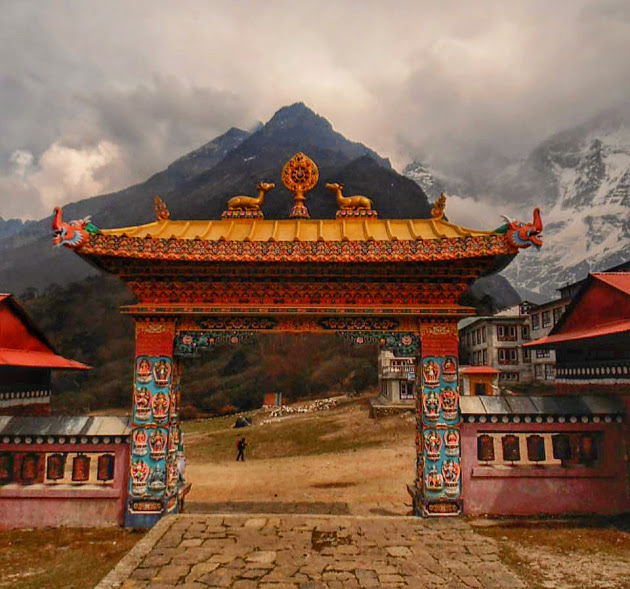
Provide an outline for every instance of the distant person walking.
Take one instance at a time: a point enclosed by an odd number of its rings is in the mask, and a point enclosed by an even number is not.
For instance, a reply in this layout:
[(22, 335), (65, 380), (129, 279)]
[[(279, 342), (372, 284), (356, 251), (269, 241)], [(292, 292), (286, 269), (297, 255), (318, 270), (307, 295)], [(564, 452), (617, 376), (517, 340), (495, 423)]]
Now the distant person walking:
[(236, 445), (238, 450), (238, 452), (236, 460), (238, 461), (240, 460), (245, 461), (245, 457), (244, 453), (247, 446), (246, 438), (242, 437), (241, 439), (237, 441)]

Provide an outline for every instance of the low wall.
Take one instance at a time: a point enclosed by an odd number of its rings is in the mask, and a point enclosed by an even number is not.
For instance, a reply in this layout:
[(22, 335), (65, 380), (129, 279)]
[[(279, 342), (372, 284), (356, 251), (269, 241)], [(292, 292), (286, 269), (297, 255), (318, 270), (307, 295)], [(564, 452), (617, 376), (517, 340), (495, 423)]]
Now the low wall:
[[(461, 428), (462, 446), (462, 480), (464, 496), (464, 513), (468, 515), (527, 515), (550, 514), (618, 514), (630, 511), (630, 500), (628, 488), (628, 470), (624, 438), (627, 425), (618, 422), (602, 423), (463, 423)], [(554, 457), (553, 436), (566, 433), (574, 441), (580, 436), (590, 434), (597, 443), (597, 460), (590, 464), (568, 463)], [(542, 437), (545, 450), (545, 461), (528, 460), (527, 438), (532, 435)], [(507, 434), (516, 436), (520, 450), (520, 460), (504, 460), (502, 441)], [(478, 438), (483, 435), (493, 439), (495, 460), (480, 460), (478, 453)]]
[[(38, 528), (51, 526), (86, 527), (122, 526), (127, 486), (128, 442), (120, 443), (98, 444), (82, 443), (46, 444), (0, 443), (0, 452), (14, 456), (16, 461), (26, 454), (40, 456), (41, 463), (38, 469), (36, 482), (29, 484), (16, 480), (0, 485), (0, 529), (23, 528)], [(72, 459), (79, 455), (92, 457), (86, 480), (79, 482), (74, 481)], [(67, 462), (62, 479), (51, 480), (48, 469), (48, 460), (51, 456), (60, 454), (67, 456)], [(104, 481), (98, 480), (98, 457), (104, 454), (114, 456), (113, 479)]]

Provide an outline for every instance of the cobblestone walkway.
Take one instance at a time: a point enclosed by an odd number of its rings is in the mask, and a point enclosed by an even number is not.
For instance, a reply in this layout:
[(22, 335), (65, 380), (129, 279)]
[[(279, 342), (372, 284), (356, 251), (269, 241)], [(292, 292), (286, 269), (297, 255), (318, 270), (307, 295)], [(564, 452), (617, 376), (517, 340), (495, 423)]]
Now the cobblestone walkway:
[(406, 587), (421, 589), (443, 588), (454, 589), (515, 589), (525, 587), (518, 577), (500, 562), (495, 541), (476, 534), (466, 522), (458, 519), (423, 519), (408, 517), (318, 516), (307, 515), (257, 516), (233, 515), (179, 515), (164, 519), (139, 543), (99, 585), (96, 589), (165, 589), (174, 587), (190, 589), (344, 589)]

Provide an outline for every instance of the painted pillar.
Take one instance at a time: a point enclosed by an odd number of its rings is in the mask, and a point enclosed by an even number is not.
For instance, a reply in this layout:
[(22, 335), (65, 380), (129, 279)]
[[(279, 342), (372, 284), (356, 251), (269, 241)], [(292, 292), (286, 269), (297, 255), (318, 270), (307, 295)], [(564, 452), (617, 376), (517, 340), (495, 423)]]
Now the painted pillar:
[(414, 503), (417, 515), (430, 516), (460, 515), (462, 510), (460, 418), (458, 380), (458, 334), (456, 322), (441, 321), (421, 324), (421, 356), (418, 370), (421, 388), (418, 398), (418, 413), (416, 486), (420, 495)]
[(177, 447), (180, 439), (177, 418), (179, 372), (173, 360), (173, 345), (176, 325), (172, 322), (154, 320), (136, 321), (136, 341), (133, 400), (132, 442), (130, 456), (128, 495), (125, 514), (125, 527), (150, 528), (165, 514), (178, 510), (177, 500), (178, 480), (176, 468)]

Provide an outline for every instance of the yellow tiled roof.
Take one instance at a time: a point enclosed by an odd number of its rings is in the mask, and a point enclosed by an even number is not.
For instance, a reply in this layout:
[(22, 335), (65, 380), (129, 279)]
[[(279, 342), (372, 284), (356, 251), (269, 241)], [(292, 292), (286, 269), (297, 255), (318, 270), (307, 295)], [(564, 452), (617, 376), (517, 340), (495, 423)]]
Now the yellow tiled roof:
[(326, 241), (401, 241), (430, 240), (495, 235), (493, 231), (472, 230), (442, 220), (432, 219), (408, 219), (404, 220), (364, 219), (349, 219), (308, 220), (300, 219), (268, 220), (230, 219), (203, 221), (179, 221), (163, 220), (139, 226), (102, 230), (102, 234), (144, 238), (195, 240), (199, 239), (209, 241), (249, 241), (264, 242), (271, 241), (286, 242), (301, 241), (305, 242)]

